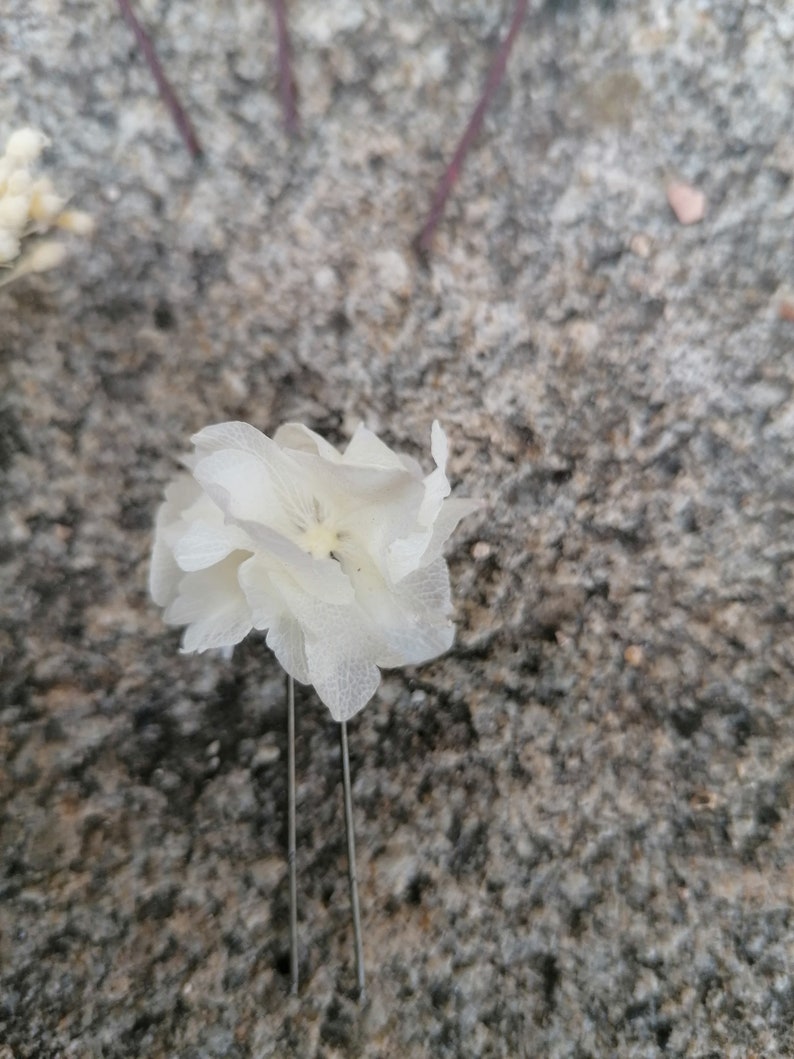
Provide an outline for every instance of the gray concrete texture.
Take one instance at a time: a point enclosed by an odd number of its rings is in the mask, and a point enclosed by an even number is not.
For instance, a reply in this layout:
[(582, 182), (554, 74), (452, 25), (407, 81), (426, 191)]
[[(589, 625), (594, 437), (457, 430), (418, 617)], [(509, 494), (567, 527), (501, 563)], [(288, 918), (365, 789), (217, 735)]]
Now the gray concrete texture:
[[(774, 1059), (794, 1055), (793, 592), (794, 442), (794, 12), (787, 0), (536, 1), (423, 268), (411, 251), (439, 176), (475, 102), (512, 5), (481, 0), (301, 0), (289, 6), (302, 130), (291, 143), (280, 128), (272, 9), (262, 0), (143, 0), (137, 5), (206, 148), (202, 164), (190, 162), (114, 3), (3, 0), (0, 24), (0, 133), (31, 122), (52, 136), (47, 169), (98, 222), (92, 241), (71, 240), (67, 265), (0, 290), (3, 613), (0, 733), (0, 1056), (4, 1059), (443, 1057)], [(369, 999), (356, 1003), (336, 727), (308, 688), (297, 695), (301, 995), (288, 997), (284, 682), (261, 637), (248, 639), (232, 658), (183, 656), (145, 592), (153, 513), (192, 431), (239, 417), (268, 432), (295, 417), (341, 442), (359, 419), (428, 464), (430, 423), (438, 416), (449, 433), (456, 492), (487, 498), (488, 510), (463, 523), (449, 550), (460, 634), (448, 657), (385, 677), (380, 694), (350, 726)], [(684, 226), (666, 200), (675, 180), (705, 195), (705, 218)]]

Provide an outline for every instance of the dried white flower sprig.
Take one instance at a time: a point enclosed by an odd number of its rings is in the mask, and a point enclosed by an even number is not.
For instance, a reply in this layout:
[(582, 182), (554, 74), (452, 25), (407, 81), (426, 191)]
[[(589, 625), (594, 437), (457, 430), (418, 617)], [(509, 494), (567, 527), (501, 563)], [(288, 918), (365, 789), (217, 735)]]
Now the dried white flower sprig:
[(355, 851), (346, 722), (370, 700), (380, 681), (380, 668), (427, 661), (446, 651), (453, 642), (449, 573), (441, 550), (460, 519), (480, 506), (480, 501), (450, 498), (446, 436), (437, 421), (433, 423), (430, 446), (436, 469), (425, 476), (416, 460), (393, 451), (364, 426), (358, 428), (343, 453), (300, 423), (281, 426), (272, 440), (248, 424), (233, 422), (208, 427), (193, 437), (194, 452), (183, 461), (188, 470), (171, 482), (157, 517), (149, 588), (167, 623), (184, 626), (183, 651), (234, 647), (252, 630), (267, 631), (267, 642), (288, 674), (290, 941), (293, 992), (298, 984), (295, 841), (294, 679), (312, 685), (340, 725), (345, 809), (358, 986), (363, 996), (364, 972), (355, 866)]
[(33, 241), (28, 237), (40, 235), (54, 228), (86, 236), (94, 229), (90, 215), (77, 210), (65, 209), (66, 200), (56, 192), (49, 177), (36, 177), (33, 170), (48, 140), (44, 134), (32, 128), (22, 128), (8, 138), (4, 154), (0, 159), (0, 286), (31, 272), (42, 272), (58, 266), (66, 255), (66, 247), (59, 240), (48, 239)]
[(441, 549), (461, 517), (480, 505), (475, 501), (449, 498), (450, 486), (446, 476), (447, 442), (439, 423), (432, 424), (432, 452), (437, 468), (424, 478), (417, 462), (394, 452), (365, 427), (359, 427), (343, 453), (301, 424), (286, 424), (271, 439), (247, 424), (235, 422), (208, 427), (193, 437), (195, 453), (185, 461), (191, 472), (180, 476), (166, 489), (166, 501), (158, 513), (150, 583), (152, 598), (165, 609), (165, 622), (186, 626), (182, 649), (195, 652), (238, 644), (252, 629), (267, 630), (267, 642), (288, 674), (302, 683), (312, 683), (336, 721), (348, 720), (364, 706), (379, 686), (379, 668), (424, 662), (446, 651), (453, 642), (449, 577)]

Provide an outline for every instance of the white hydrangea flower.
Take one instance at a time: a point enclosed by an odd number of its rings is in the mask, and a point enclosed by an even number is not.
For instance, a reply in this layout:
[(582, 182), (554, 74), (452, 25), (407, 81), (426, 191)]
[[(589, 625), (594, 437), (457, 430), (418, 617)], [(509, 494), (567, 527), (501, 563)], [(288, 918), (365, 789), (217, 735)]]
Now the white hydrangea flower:
[(29, 128), (23, 128), (13, 133), (7, 141), (5, 152), (0, 159), (0, 271), (0, 286), (27, 273), (44, 271), (59, 265), (65, 256), (65, 249), (60, 242), (53, 240), (41, 241), (25, 247), (28, 237), (41, 234), (54, 227), (81, 235), (88, 235), (93, 229), (93, 223), (89, 215), (80, 211), (65, 209), (66, 200), (57, 193), (48, 177), (35, 177), (32, 171), (48, 141), (42, 132)]
[(453, 643), (449, 573), (441, 549), (461, 518), (481, 505), (478, 500), (452, 499), (446, 474), (447, 440), (438, 421), (432, 426), (431, 451), (437, 468), (425, 477), (415, 460), (394, 452), (365, 427), (359, 427), (343, 453), (301, 424), (285, 424), (271, 439), (246, 423), (230, 422), (206, 428), (192, 438), (196, 451), (184, 461), (190, 472), (180, 475), (167, 489), (157, 517), (149, 589), (169, 624), (185, 625), (182, 647), (187, 652), (233, 647), (253, 629), (267, 631), (267, 642), (288, 674), (300, 682), (312, 684), (337, 721), (347, 720), (363, 707), (379, 686), (379, 668), (426, 661), (446, 651)]

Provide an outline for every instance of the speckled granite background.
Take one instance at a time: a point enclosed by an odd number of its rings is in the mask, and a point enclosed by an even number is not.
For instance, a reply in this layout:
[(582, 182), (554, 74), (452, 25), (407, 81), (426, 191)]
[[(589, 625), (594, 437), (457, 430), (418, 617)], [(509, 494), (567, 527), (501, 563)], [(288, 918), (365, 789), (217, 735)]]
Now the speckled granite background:
[[(59, 271), (0, 290), (3, 492), (0, 937), (0, 1055), (2, 1059), (280, 1057), (674, 1057), (764, 1059), (794, 1055), (793, 584), (794, 535), (794, 16), (787, 0), (535, 3), (424, 270), (410, 251), (438, 178), (469, 113), (512, 7), (480, 0), (301, 0), (290, 7), (303, 133), (293, 144), (281, 133), (271, 9), (262, 0), (142, 0), (138, 6), (207, 148), (203, 165), (190, 163), (113, 3), (3, 0), (0, 27), (0, 134), (29, 121), (53, 136), (48, 166), (97, 219), (97, 235)], [(209, 422), (241, 417), (268, 431), (295, 416), (340, 441), (359, 418), (426, 461), (434, 416), (449, 430), (457, 491), (488, 498), (489, 511), (464, 523), (450, 553), (460, 633), (446, 659), (385, 677), (381, 694), (350, 727), (370, 1000), (355, 1004), (336, 727), (308, 690), (299, 693), (300, 997), (288, 998), (285, 845), (285, 721), (282, 678), (262, 642), (250, 639), (233, 658), (183, 657), (145, 592), (150, 526), (162, 489), (191, 433)], [(682, 227), (665, 200), (672, 179), (688, 181), (708, 196), (704, 222)]]

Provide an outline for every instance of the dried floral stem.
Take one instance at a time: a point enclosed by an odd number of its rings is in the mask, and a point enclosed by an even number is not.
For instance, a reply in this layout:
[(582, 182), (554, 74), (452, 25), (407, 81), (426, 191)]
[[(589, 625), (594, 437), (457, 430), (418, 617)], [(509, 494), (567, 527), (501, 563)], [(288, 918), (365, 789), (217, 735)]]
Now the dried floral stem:
[(202, 149), (192, 125), (174, 90), (167, 79), (162, 66), (158, 58), (152, 41), (135, 15), (130, 0), (117, 0), (123, 17), (132, 31), (154, 78), (161, 98), (169, 111), (178, 131), (191, 155), (195, 159), (202, 155)]
[(353, 923), (357, 982), (360, 1001), (365, 1000), (365, 976), (360, 911), (356, 871), (356, 859), (349, 757), (347, 731), (347, 724), (344, 720), (340, 724), (343, 778), (345, 821), (347, 838), (350, 898)]
[(286, 6), (286, 0), (272, 0), (272, 4), (276, 23), (277, 37), (279, 94), (282, 107), (284, 129), (289, 136), (295, 136), (298, 131), (298, 118), (295, 85), (292, 69), (291, 56), (291, 47), (288, 29)]
[(294, 678), (288, 674), (287, 680), (288, 748), (288, 859), (289, 881), (289, 914), (291, 991), (293, 995), (297, 994), (299, 981), (297, 919), (297, 877), (296, 854), (296, 779), (295, 756), (295, 711)]
[(460, 174), (464, 160), (481, 127), (487, 109), (504, 76), (508, 59), (528, 7), (528, 0), (518, 0), (507, 34), (497, 50), (489, 70), (482, 94), (459, 142), (454, 154), (437, 187), (426, 222), (417, 237), (415, 245), (419, 255), (426, 258), (429, 254), (434, 234), (443, 213), (446, 202)]

